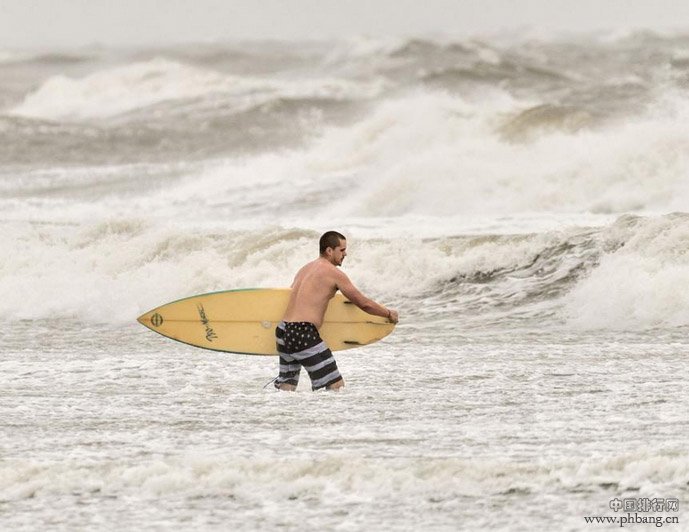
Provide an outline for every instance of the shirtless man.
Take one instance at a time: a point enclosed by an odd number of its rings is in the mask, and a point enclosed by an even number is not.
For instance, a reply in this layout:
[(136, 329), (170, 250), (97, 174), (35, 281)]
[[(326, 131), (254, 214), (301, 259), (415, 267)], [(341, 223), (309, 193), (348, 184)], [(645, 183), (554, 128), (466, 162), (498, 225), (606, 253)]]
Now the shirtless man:
[(319, 242), (320, 257), (300, 268), (294, 279), (290, 299), (283, 320), (276, 328), (276, 341), (280, 360), (279, 375), (275, 381), (275, 387), (281, 390), (296, 390), (301, 367), (305, 367), (311, 379), (313, 390), (324, 388), (336, 390), (344, 386), (344, 381), (339, 372), (334, 358), (330, 350), (320, 337), (318, 330), (322, 325), (324, 317), (329, 301), (338, 290), (350, 301), (369, 314), (385, 317), (394, 323), (398, 323), (398, 312), (388, 309), (366, 297), (354, 286), (345, 273), (338, 269), (346, 256), (346, 239), (341, 233), (330, 231), (322, 235)]

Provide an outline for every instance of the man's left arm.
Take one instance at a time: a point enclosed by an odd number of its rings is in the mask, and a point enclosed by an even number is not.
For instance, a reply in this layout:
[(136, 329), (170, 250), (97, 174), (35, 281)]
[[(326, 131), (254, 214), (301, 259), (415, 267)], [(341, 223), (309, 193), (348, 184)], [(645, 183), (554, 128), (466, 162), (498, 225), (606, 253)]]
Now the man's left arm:
[(362, 294), (352, 283), (344, 272), (337, 270), (336, 286), (348, 300), (364, 311), (370, 314), (382, 317), (387, 318), (396, 323), (398, 319), (396, 311), (388, 309)]

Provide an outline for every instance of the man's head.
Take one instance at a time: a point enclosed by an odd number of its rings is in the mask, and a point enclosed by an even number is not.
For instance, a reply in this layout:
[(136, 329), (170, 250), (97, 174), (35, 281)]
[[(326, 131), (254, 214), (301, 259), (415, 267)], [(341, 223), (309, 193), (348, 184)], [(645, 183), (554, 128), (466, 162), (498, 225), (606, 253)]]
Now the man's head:
[(328, 231), (321, 236), (319, 243), (320, 255), (336, 266), (340, 266), (346, 255), (346, 240), (345, 236), (338, 232), (334, 231)]

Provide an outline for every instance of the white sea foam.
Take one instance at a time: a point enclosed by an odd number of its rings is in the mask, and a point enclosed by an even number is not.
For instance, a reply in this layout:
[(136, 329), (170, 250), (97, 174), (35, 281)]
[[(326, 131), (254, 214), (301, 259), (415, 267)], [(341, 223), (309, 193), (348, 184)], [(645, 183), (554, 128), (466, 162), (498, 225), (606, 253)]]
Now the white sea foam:
[(252, 216), (261, 217), (279, 197), (282, 217), (295, 213), (331, 216), (334, 203), (338, 214), (362, 218), (431, 216), (497, 216), (559, 213), (565, 216), (611, 215), (628, 212), (667, 212), (689, 209), (689, 189), (685, 186), (689, 164), (684, 122), (689, 116), (689, 108), (673, 98), (632, 123), (618, 122), (575, 133), (549, 131), (526, 143), (507, 142), (498, 134), (502, 123), (525, 106), (504, 93), (493, 93), (483, 100), (465, 99), (434, 92), (422, 92), (382, 103), (372, 114), (352, 126), (326, 129), (320, 137), (304, 149), (276, 152), (251, 158), (229, 159), (207, 167), (165, 190), (158, 200), (179, 205), (233, 205), (238, 212), (246, 212), (246, 205), (254, 205)]
[(384, 103), (369, 117), (354, 127), (325, 134), (313, 156), (321, 159), (323, 167), (358, 174), (363, 187), (348, 200), (351, 213), (370, 216), (415, 213), (437, 214), (470, 213), (507, 213), (537, 211), (612, 213), (645, 210), (689, 210), (689, 193), (686, 185), (689, 147), (684, 132), (684, 122), (689, 115), (686, 106), (673, 102), (680, 116), (647, 116), (628, 123), (617, 123), (574, 134), (550, 132), (531, 142), (515, 144), (501, 140), (496, 131), (500, 126), (501, 117), (517, 111), (522, 104), (507, 97), (471, 102), (442, 94), (423, 93)]
[(380, 82), (359, 83), (338, 79), (327, 79), (285, 80), (253, 78), (229, 75), (164, 59), (159, 58), (148, 61), (128, 64), (96, 72), (77, 79), (60, 75), (52, 77), (46, 81), (35, 91), (27, 95), (22, 103), (10, 111), (12, 115), (57, 120), (63, 119), (80, 120), (103, 118), (135, 110), (163, 102), (191, 98), (210, 98), (217, 97), (234, 98), (238, 107), (261, 103), (278, 97), (293, 98), (297, 97), (348, 98), (371, 97), (379, 92), (382, 86)]
[[(293, 274), (303, 263), (315, 257), (318, 233), (314, 231), (263, 228), (253, 231), (200, 230), (181, 225), (156, 225), (143, 220), (119, 221), (111, 220), (86, 228), (31, 226), (15, 225), (0, 238), (4, 247), (15, 250), (16, 254), (3, 256), (0, 262), (0, 314), (11, 319), (74, 317), (87, 321), (112, 321), (126, 323), (144, 311), (165, 302), (197, 293), (244, 287), (272, 287), (289, 286)], [(404, 267), (406, 275), (393, 277), (383, 253), (403, 253), (398, 242), (381, 247), (354, 241), (354, 248), (359, 256), (353, 261), (350, 273), (364, 286), (378, 293), (415, 292), (433, 280), (425, 277), (424, 270), (434, 264), (439, 275), (451, 275), (452, 261), (446, 257), (443, 274), (442, 250), (430, 248), (427, 253), (410, 256)]]
[(592, 458), (583, 462), (571, 460), (552, 461), (546, 460), (531, 464), (522, 464), (505, 459), (373, 459), (352, 455), (333, 454), (315, 459), (295, 456), (288, 461), (258, 450), (255, 457), (191, 454), (178, 458), (153, 460), (133, 465), (105, 462), (88, 464), (67, 462), (61, 463), (20, 462), (0, 465), (0, 502), (63, 495), (96, 493), (101, 496), (134, 492), (139, 497), (163, 497), (180, 494), (189, 497), (228, 492), (247, 503), (257, 503), (268, 498), (287, 501), (306, 497), (325, 503), (325, 498), (336, 497), (342, 503), (347, 499), (358, 498), (362, 501), (377, 498), (399, 497), (442, 498), (497, 496), (516, 490), (527, 491), (569, 489), (597, 489), (602, 484), (614, 484), (621, 489), (639, 490), (644, 494), (681, 487), (689, 480), (689, 464), (684, 456), (657, 456), (653, 453), (641, 451), (603, 459)]
[(603, 256), (599, 265), (567, 295), (565, 311), (572, 326), (589, 329), (633, 330), (640, 328), (689, 326), (689, 294), (680, 288), (689, 283), (689, 220), (686, 215), (646, 219), (624, 219), (612, 226), (601, 235), (603, 239), (622, 247)]
[[(98, 321), (125, 321), (155, 305), (193, 293), (249, 286), (286, 286), (299, 265), (313, 256), (313, 240), (334, 224), (351, 235), (354, 248), (348, 267), (356, 281), (386, 297), (404, 298), (437, 291), (451, 279), (472, 279), (527, 268), (547, 249), (570, 245), (568, 238), (579, 230), (568, 225), (607, 224), (619, 212), (689, 210), (689, 192), (686, 186), (689, 147), (681, 123), (689, 111), (671, 96), (634, 123), (615, 123), (576, 133), (550, 133), (526, 143), (507, 143), (496, 132), (504, 115), (514, 113), (523, 104), (503, 93), (488, 94), (479, 100), (432, 92), (419, 92), (379, 104), (372, 114), (352, 126), (326, 129), (321, 137), (304, 148), (183, 166), (161, 186), (151, 185), (103, 194), (88, 194), (90, 183), (107, 192), (108, 181), (141, 173), (156, 176), (156, 170), (144, 167), (57, 169), (18, 177), (21, 188), (39, 183), (42, 194), (12, 198), (12, 184), (5, 187), (10, 198), (2, 202), (4, 217), (16, 220), (1, 238), (5, 249), (22, 250), (0, 261), (0, 314), (10, 319), (65, 316)], [(689, 324), (687, 300), (674, 288), (688, 279), (684, 262), (663, 249), (627, 247), (601, 256), (600, 266), (582, 252), (551, 268), (556, 280), (580, 264), (589, 274), (571, 285), (572, 293), (563, 299), (565, 319), (574, 327), (622, 329)], [(536, 275), (527, 292), (525, 282), (506, 283), (489, 296), (477, 294), (491, 305), (537, 294), (540, 280)], [(519, 220), (536, 220), (522, 224), (539, 234), (523, 239), (444, 241), (445, 237), (465, 235), (479, 224), (478, 214), (484, 222), (479, 234), (524, 233)], [(684, 219), (662, 218), (660, 223), (674, 227), (666, 249), (683, 246)], [(647, 225), (633, 226), (616, 239), (621, 242), (645, 241), (633, 231), (651, 231), (652, 217)], [(603, 249), (620, 224), (594, 238), (591, 247)]]
[[(482, 98), (463, 98), (435, 92), (419, 92), (381, 103), (370, 115), (352, 126), (326, 129), (312, 144), (300, 150), (276, 152), (259, 157), (228, 160), (189, 177), (188, 181), (165, 191), (165, 201), (226, 203), (241, 206), (252, 202), (259, 217), (262, 205), (270, 205), (277, 197), (310, 214), (331, 213), (331, 202), (336, 201), (338, 213), (359, 217), (456, 216), (491, 215), (495, 217), (534, 213), (587, 214), (608, 215), (629, 212), (667, 212), (689, 209), (689, 189), (685, 186), (689, 164), (689, 148), (683, 126), (689, 115), (689, 107), (668, 94), (664, 102), (633, 122), (616, 122), (575, 133), (547, 130), (529, 142), (511, 143), (500, 136), (501, 125), (529, 105), (501, 92), (488, 93)], [(326, 191), (336, 189), (337, 200)], [(300, 203), (300, 195), (311, 199)]]
[[(228, 158), (191, 169), (185, 179), (171, 183), (157, 195), (143, 187), (140, 201), (130, 202), (137, 192), (133, 189), (123, 206), (135, 204), (137, 212), (167, 205), (184, 206), (187, 213), (202, 207), (225, 205), (243, 213), (250, 204), (258, 219), (278, 201), (290, 207), (281, 211), (283, 217), (298, 211), (313, 216), (332, 214), (332, 202), (337, 202), (337, 213), (351, 217), (476, 216), (508, 217), (516, 214), (613, 215), (628, 212), (665, 212), (689, 210), (689, 189), (685, 186), (689, 169), (689, 147), (683, 126), (689, 117), (689, 106), (670, 92), (658, 104), (633, 121), (618, 121), (573, 133), (548, 129), (527, 142), (514, 143), (501, 138), (501, 125), (531, 105), (500, 91), (463, 98), (442, 93), (423, 91), (383, 102), (362, 120), (350, 126), (326, 128), (315, 141), (301, 149), (276, 151), (255, 157)], [(133, 99), (118, 97), (109, 101), (118, 106), (142, 105), (164, 95), (121, 84), (117, 90), (126, 91)], [(98, 93), (93, 98), (65, 100), (69, 113), (101, 109)], [(117, 204), (117, 197), (108, 196), (101, 201)], [(192, 92), (205, 84), (197, 84), (189, 77)], [(154, 87), (155, 77), (140, 81)], [(92, 82), (80, 81), (82, 88), (89, 87)], [(175, 92), (175, 87), (160, 90)]]
[[(5, 296), (0, 313), (20, 319), (42, 317), (76, 317), (89, 321), (113, 320), (123, 322), (130, 320), (148, 307), (157, 306), (160, 302), (200, 292), (250, 286), (289, 286), (287, 271), (296, 267), (295, 256), (286, 252), (293, 243), (287, 240), (264, 249), (255, 247), (256, 237), (249, 242), (213, 234), (201, 234), (168, 226), (150, 228), (142, 221), (117, 222), (113, 220), (84, 229), (26, 227), (1, 237), (7, 249), (15, 249), (18, 255), (3, 257), (0, 268), (3, 273), (0, 292)], [(266, 260), (267, 255), (275, 260), (282, 255), (285, 260), (283, 267)], [(271, 237), (263, 232), (260, 237), (264, 242)], [(246, 269), (247, 261), (254, 265)]]
[[(542, 322), (541, 311), (550, 317), (554, 309), (575, 329), (629, 330), (689, 325), (689, 302), (676, 287), (689, 280), (689, 267), (684, 253), (689, 227), (686, 217), (625, 218), (602, 230), (572, 228), (529, 235), (438, 237), (429, 240), (386, 235), (384, 226), (372, 234), (340, 227), (350, 237), (350, 253), (344, 269), (361, 289), (377, 298), (403, 305), (413, 312), (454, 312), (457, 319), (470, 319), (473, 312), (486, 313), (477, 321), (491, 322), (493, 311), (525, 316)], [(292, 274), (305, 262), (316, 256), (315, 241), (324, 228), (292, 229), (276, 226), (229, 228), (223, 224), (199, 225), (163, 223), (151, 217), (123, 221), (109, 220), (82, 227), (14, 223), (0, 238), (3, 247), (17, 251), (0, 260), (0, 314), (7, 319), (76, 318), (84, 321), (126, 323), (144, 311), (166, 302), (198, 293), (237, 288), (290, 286)], [(582, 268), (585, 273), (569, 278)]]

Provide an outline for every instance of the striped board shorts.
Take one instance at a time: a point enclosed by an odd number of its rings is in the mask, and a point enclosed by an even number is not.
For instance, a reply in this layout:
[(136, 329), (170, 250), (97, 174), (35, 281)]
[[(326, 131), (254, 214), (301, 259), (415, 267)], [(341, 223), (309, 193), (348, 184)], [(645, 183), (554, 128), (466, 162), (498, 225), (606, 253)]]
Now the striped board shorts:
[(324, 388), (342, 379), (332, 353), (320, 336), (315, 325), (309, 322), (287, 322), (281, 321), (275, 330), (277, 349), (279, 356), (279, 375), (275, 382), (276, 387), (283, 383), (297, 386), (302, 365), (307, 371), (311, 380), (313, 390)]

